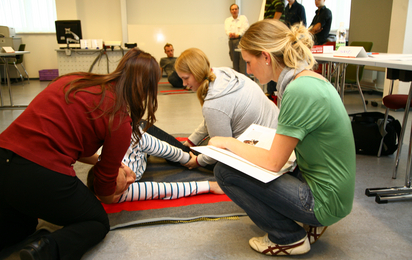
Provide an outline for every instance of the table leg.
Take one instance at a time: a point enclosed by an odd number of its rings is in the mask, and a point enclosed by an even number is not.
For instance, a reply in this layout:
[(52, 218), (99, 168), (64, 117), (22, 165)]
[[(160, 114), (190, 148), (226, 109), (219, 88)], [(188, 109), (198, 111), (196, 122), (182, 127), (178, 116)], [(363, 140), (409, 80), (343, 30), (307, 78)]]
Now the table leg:
[(332, 62), (328, 62), (327, 74), (327, 78), (329, 82), (331, 81), (332, 73)]
[[(0, 95), (1, 105), (0, 107), (4, 106), (3, 105), (3, 98), (1, 84), (1, 77), (0, 80)], [(6, 59), (0, 56), (0, 60), (3, 62), (3, 66), (6, 66)], [(4, 67), (4, 71), (5, 73), (5, 69)]]
[(336, 66), (335, 84), (335, 87), (338, 92), (340, 91), (339, 80), (341, 69), (341, 67), (339, 63), (337, 63)]
[[(375, 201), (380, 204), (387, 203), (393, 201), (399, 201), (412, 199), (411, 175), (412, 151), (412, 126), (411, 128), (411, 133), (408, 151), (407, 165), (406, 169), (405, 178), (405, 182), (404, 186), (398, 187), (376, 188), (367, 188), (365, 191), (365, 195), (370, 196), (376, 196)], [(412, 97), (412, 81), (411, 84), (407, 101), (403, 123), (402, 131), (405, 131), (406, 124), (411, 101)], [(399, 161), (398, 155), (395, 161), (394, 171), (392, 178), (396, 177), (396, 172), (398, 167)], [(401, 138), (400, 138), (399, 142), (403, 142), (403, 138)], [(401, 132), (401, 137), (404, 135)]]
[(13, 102), (12, 94), (11, 85), (9, 74), (8, 61), (7, 57), (3, 57), (2, 60), (4, 61), (5, 71), (5, 76), (7, 81), (8, 91), (9, 89), (10, 106), (4, 106), (3, 101), (3, 99), (1, 94), (0, 92), (1, 98), (1, 103), (0, 110), (3, 109), (24, 109), (28, 106), (26, 105), (14, 105)]
[(343, 103), (344, 101), (344, 96), (345, 86), (346, 76), (346, 72), (347, 64), (341, 64), (342, 68), (342, 72), (341, 85), (340, 83), (341, 89), (340, 87), (341, 91), (341, 99)]
[(12, 95), (11, 90), (11, 86), (9, 74), (8, 61), (7, 56), (5, 59), (6, 62), (4, 63), (5, 69), (5, 75), (7, 82), (7, 84), (9, 92), (10, 101), (10, 105), (13, 106)]

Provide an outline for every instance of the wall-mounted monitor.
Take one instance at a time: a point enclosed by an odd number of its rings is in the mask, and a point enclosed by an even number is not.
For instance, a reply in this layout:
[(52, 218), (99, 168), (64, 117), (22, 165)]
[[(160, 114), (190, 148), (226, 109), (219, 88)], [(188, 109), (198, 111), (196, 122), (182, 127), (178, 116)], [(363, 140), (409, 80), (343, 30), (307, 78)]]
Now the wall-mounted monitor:
[(60, 44), (68, 44), (67, 39), (71, 39), (79, 41), (82, 37), (81, 23), (80, 20), (56, 20), (55, 22), (56, 32), (57, 42)]

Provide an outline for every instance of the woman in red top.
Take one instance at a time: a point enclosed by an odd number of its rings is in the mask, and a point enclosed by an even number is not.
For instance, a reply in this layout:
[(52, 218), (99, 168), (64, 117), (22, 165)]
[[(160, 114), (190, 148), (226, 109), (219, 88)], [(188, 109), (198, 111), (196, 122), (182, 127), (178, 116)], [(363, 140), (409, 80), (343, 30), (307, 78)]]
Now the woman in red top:
[[(0, 136), (0, 250), (24, 239), (35, 231), (39, 218), (64, 227), (26, 246), (20, 253), (21, 259), (80, 259), (87, 250), (102, 240), (109, 230), (109, 221), (100, 201), (110, 203), (114, 196), (117, 176), (122, 159), (130, 143), (131, 135), (140, 137), (139, 124), (146, 112), (147, 130), (155, 121), (154, 113), (157, 109), (157, 85), (160, 78), (160, 68), (154, 57), (138, 49), (131, 49), (125, 55), (114, 72), (106, 75), (100, 75), (88, 73), (73, 73), (57, 78), (31, 102), (27, 108)], [(94, 183), (97, 199), (77, 177), (72, 166), (77, 161), (95, 164), (95, 179)], [(103, 147), (100, 158), (93, 156), (102, 145)]]

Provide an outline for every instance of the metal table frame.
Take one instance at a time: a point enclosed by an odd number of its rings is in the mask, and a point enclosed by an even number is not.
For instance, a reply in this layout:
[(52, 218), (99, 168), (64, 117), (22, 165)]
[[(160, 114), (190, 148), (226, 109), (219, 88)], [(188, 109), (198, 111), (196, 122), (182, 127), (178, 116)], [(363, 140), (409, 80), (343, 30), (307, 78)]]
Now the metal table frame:
[[(391, 56), (391, 58), (397, 55), (385, 54), (381, 54), (380, 58), (351, 58), (333, 57), (333, 54), (314, 54), (314, 56), (317, 61), (340, 64), (343, 68), (343, 74), (347, 64), (362, 65), (368, 65), (378, 67), (383, 67), (387, 69), (397, 69), (401, 71), (400, 73), (405, 72), (412, 72), (412, 55), (408, 54), (398, 54), (399, 60), (393, 60), (385, 59), (385, 55)], [(412, 169), (411, 165), (412, 161), (412, 128), (410, 138), (408, 155), (404, 186), (396, 187), (372, 188), (367, 188), (364, 193), (368, 196), (375, 196), (375, 201), (380, 204), (395, 201), (399, 201), (412, 199), (411, 174)], [(341, 90), (341, 96), (343, 101), (344, 85), (344, 77), (342, 83), (336, 82), (338, 89), (341, 83), (342, 85)], [(410, 102), (412, 98), (412, 82), (409, 90), (408, 103), (410, 106)], [(407, 111), (404, 116), (403, 125), (401, 126), (406, 126), (408, 115)], [(399, 164), (396, 160), (394, 166), (395, 170)], [(405, 109), (409, 112), (409, 106), (408, 105)], [(340, 73), (340, 66), (338, 66), (338, 73)], [(330, 64), (328, 70), (332, 67)], [(328, 76), (332, 75), (329, 72)]]
[(13, 53), (0, 53), (0, 60), (4, 63), (5, 69), (5, 75), (7, 83), (10, 101), (10, 105), (8, 106), (4, 105), (2, 90), (0, 86), (0, 100), (1, 104), (0, 106), (0, 110), (7, 109), (24, 109), (28, 106), (26, 105), (14, 105), (13, 102), (12, 92), (10, 79), (9, 72), (8, 59), (11, 58), (15, 58), (15, 56), (20, 55), (31, 53), (28, 51), (16, 51)]

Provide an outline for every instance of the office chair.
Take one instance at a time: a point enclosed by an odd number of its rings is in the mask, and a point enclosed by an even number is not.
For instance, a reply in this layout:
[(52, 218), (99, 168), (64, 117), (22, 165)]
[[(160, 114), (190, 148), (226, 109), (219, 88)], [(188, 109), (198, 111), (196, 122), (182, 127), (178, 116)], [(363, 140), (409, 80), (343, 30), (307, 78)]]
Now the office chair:
[[(17, 65), (21, 65), (26, 75), (28, 81), (30, 84), (29, 77), (29, 76), (22, 62), (23, 62), (23, 55), (16, 55), (14, 59), (10, 61), (8, 61), (8, 65), (13, 65), (16, 69), (18, 72), (23, 83), (24, 83), (24, 78)], [(20, 44), (18, 51), (24, 51), (25, 49), (25, 44)], [(2, 65), (4, 65), (3, 62)], [(5, 72), (5, 69), (4, 70)]]

